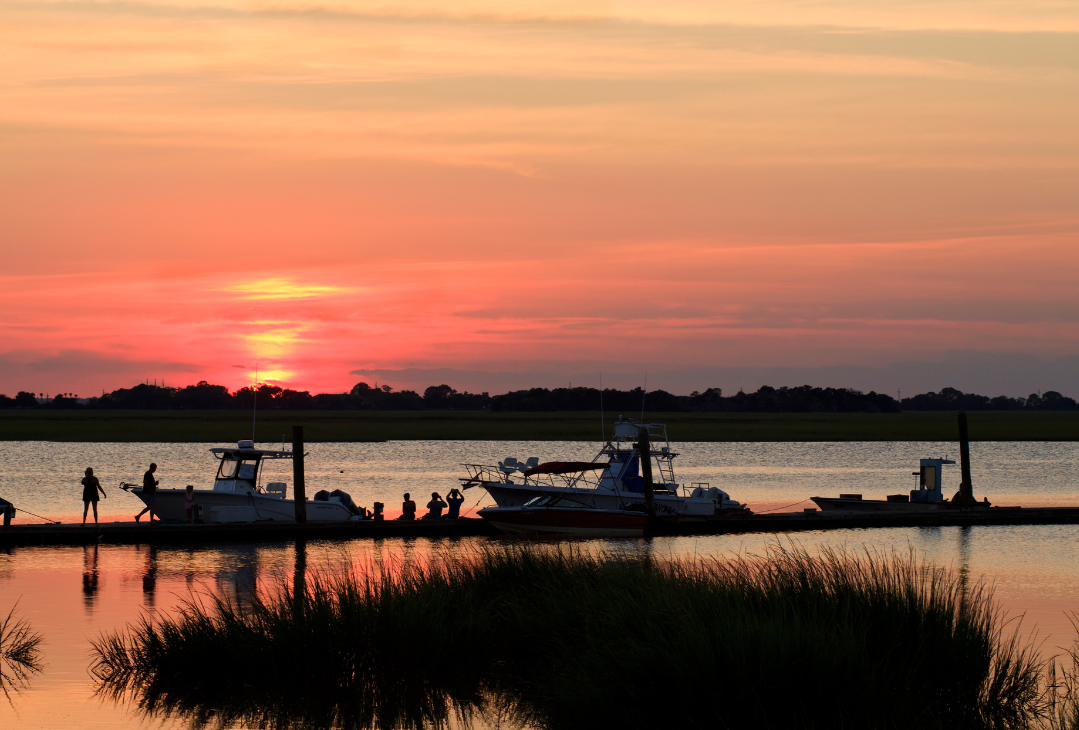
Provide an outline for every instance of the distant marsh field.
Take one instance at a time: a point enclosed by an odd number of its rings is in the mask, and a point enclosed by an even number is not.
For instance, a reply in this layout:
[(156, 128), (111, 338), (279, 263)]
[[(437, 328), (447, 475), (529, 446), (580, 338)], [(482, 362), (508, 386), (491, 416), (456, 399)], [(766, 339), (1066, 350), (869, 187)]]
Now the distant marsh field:
[[(599, 441), (601, 434), (599, 412), (498, 413), (479, 411), (268, 411), (257, 414), (257, 440), (277, 440), (282, 433), (291, 434), (291, 425), (303, 425), (307, 442), (352, 442), (406, 440), (484, 440)], [(721, 442), (952, 441), (958, 438), (955, 412), (909, 412), (896, 414), (774, 413), (645, 413), (645, 421), (666, 423), (672, 442)], [(0, 410), (0, 441), (136, 442), (231, 442), (251, 435), (252, 413), (241, 411), (56, 411), (42, 410)], [(970, 414), (970, 439), (985, 441), (1079, 441), (1079, 412), (976, 412)], [(617, 412), (604, 415), (608, 434)], [(639, 418), (640, 412), (621, 415)]]

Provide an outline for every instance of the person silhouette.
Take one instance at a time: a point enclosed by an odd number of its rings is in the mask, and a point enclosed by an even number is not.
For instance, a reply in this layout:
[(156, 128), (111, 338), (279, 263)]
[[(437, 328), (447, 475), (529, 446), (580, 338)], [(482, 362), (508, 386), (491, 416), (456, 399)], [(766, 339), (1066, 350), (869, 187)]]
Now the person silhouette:
[(417, 509), (416, 503), (411, 499), (409, 493), (403, 494), (404, 500), (402, 504), (402, 515), (396, 519), (410, 521), (415, 520), (415, 517)]
[(185, 508), (188, 525), (193, 523), (193, 519), (195, 504), (195, 500), (193, 488), (193, 485), (187, 485), (185, 493)]
[(452, 488), (445, 499), (448, 504), (448, 510), (445, 519), (459, 519), (460, 515), (460, 509), (465, 499), (458, 488)]
[(446, 508), (446, 504), (437, 492), (432, 492), (431, 499), (427, 504), (428, 513), (424, 515), (422, 519), (427, 520), (437, 520), (441, 518), (442, 511)]
[(154, 474), (157, 469), (156, 463), (151, 463), (148, 470), (144, 475), (143, 482), (143, 487), (141, 497), (146, 506), (140, 513), (135, 516), (135, 521), (139, 522), (141, 517), (148, 511), (150, 514), (150, 523), (154, 521), (156, 506), (156, 494), (158, 483), (154, 478)]
[(98, 479), (93, 473), (93, 469), (89, 467), (85, 469), (85, 475), (81, 482), (83, 486), (83, 493), (82, 498), (84, 502), (84, 510), (82, 522), (85, 526), (88, 510), (92, 504), (93, 509), (94, 523), (98, 525), (98, 511), (97, 507), (99, 499), (99, 494), (107, 498), (107, 496)]

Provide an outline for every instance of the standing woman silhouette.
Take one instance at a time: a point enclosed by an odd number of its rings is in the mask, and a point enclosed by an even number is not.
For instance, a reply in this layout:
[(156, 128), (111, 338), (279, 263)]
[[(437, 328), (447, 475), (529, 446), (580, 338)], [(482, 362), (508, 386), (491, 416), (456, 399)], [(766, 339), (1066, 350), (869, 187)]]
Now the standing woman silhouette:
[(107, 498), (107, 495), (101, 486), (97, 477), (93, 475), (93, 469), (88, 467), (85, 471), (85, 475), (82, 480), (83, 490), (84, 511), (83, 516), (83, 524), (85, 524), (88, 510), (91, 504), (93, 505), (93, 512), (95, 524), (98, 524), (98, 515), (97, 504), (99, 500), (98, 494)]

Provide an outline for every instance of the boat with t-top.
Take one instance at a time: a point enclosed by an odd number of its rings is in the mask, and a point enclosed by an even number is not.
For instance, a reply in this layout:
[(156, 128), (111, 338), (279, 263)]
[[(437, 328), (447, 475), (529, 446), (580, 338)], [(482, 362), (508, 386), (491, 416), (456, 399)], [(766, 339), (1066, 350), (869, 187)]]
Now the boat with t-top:
[[(463, 464), (469, 476), (461, 479), (463, 489), (484, 488), (501, 508), (520, 508), (539, 497), (558, 496), (600, 510), (642, 512), (645, 504), (645, 487), (642, 472), (642, 458), (648, 460), (653, 476), (654, 509), (657, 517), (700, 518), (724, 514), (748, 513), (746, 505), (731, 499), (727, 493), (707, 483), (693, 483), (687, 486), (676, 482), (673, 463), (678, 454), (671, 449), (665, 424), (641, 422), (620, 417), (614, 425), (612, 437), (605, 442), (591, 461), (556, 461), (541, 463), (536, 456), (520, 461), (514, 457), (507, 458), (495, 465)], [(646, 454), (641, 447), (646, 442), (648, 446)]]
[[(239, 441), (237, 446), (212, 448), (211, 452), (218, 462), (212, 489), (193, 489), (196, 520), (205, 523), (295, 522), (295, 501), (287, 496), (288, 484), (278, 481), (262, 484), (262, 467), (268, 462), (294, 459), (292, 450), (272, 450), (255, 448), (253, 441)], [(306, 518), (309, 522), (324, 521), (346, 521), (362, 519), (363, 512), (352, 501), (347, 493), (336, 490), (332, 492), (319, 492), (314, 499), (305, 499)], [(157, 487), (155, 513), (161, 519), (167, 521), (186, 521), (185, 488), (171, 489)], [(143, 489), (141, 485), (121, 483), (122, 488), (142, 498)]]

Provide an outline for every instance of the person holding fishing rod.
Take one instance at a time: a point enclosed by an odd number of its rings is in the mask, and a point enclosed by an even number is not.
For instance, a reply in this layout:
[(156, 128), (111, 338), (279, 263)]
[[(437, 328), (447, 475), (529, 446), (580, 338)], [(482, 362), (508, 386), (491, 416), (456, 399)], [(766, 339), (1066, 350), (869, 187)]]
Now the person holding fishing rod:
[(83, 486), (83, 492), (84, 510), (82, 523), (85, 525), (89, 507), (92, 503), (95, 526), (98, 523), (98, 499), (99, 491), (101, 496), (107, 498), (107, 495), (94, 473), (92, 468), (87, 467), (85, 471), (85, 475), (81, 482)]

